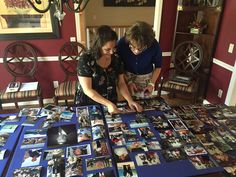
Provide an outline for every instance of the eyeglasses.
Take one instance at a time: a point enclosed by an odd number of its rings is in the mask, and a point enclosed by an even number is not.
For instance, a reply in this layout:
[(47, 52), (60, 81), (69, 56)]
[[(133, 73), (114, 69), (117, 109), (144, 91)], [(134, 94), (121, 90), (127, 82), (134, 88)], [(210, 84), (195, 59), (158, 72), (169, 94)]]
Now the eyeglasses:
[(129, 44), (129, 48), (133, 51), (140, 53), (147, 49), (147, 45), (145, 45), (145, 46), (141, 48), (138, 48), (134, 47), (130, 42)]

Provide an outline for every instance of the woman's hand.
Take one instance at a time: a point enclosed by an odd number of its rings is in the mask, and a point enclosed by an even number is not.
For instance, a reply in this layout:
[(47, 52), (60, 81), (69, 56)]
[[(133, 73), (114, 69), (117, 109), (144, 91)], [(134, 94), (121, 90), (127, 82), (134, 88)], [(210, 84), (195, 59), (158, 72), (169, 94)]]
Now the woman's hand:
[(139, 90), (138, 89), (138, 88), (135, 83), (131, 82), (129, 83), (128, 84), (128, 88), (132, 95)]
[(112, 114), (116, 114), (121, 112), (117, 107), (115, 104), (112, 103), (107, 106), (108, 110), (109, 113)]
[(140, 105), (136, 102), (132, 100), (133, 101), (130, 101), (128, 102), (129, 106), (132, 110), (136, 110), (138, 112), (142, 112), (143, 110), (142, 106)]
[(145, 95), (149, 95), (147, 96), (151, 95), (154, 90), (154, 84), (148, 84), (144, 89), (143, 91)]

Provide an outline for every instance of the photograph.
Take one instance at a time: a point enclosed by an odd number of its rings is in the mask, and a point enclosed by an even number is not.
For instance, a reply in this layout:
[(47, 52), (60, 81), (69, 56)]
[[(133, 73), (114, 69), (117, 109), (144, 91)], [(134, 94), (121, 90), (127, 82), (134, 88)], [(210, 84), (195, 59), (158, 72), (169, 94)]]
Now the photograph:
[(65, 125), (54, 127), (48, 128), (47, 133), (47, 147), (51, 148), (56, 147), (60, 147), (64, 146), (73, 145), (77, 143), (77, 132), (75, 124), (68, 124), (70, 125)]
[(0, 134), (5, 133), (15, 133), (13, 132), (17, 129), (18, 125), (16, 124), (6, 124), (0, 127)]
[(108, 124), (108, 131), (111, 132), (121, 132), (122, 131), (123, 132), (127, 130), (128, 130), (128, 125), (126, 123), (120, 122), (122, 123), (114, 123)]
[(141, 141), (138, 141), (134, 142), (127, 142), (126, 145), (129, 152), (139, 152), (148, 151), (148, 149), (145, 143), (146, 142)]
[(134, 162), (130, 161), (131, 162), (125, 162), (119, 163), (117, 164), (118, 172), (119, 177), (138, 177), (138, 175), (135, 167)]
[(161, 140), (160, 144), (161, 142), (161, 145), (162, 149), (175, 148), (179, 148), (184, 145), (183, 144), (183, 143), (180, 138), (172, 137), (167, 139)]
[(159, 157), (156, 152), (153, 152), (149, 151), (144, 153), (139, 153), (135, 155), (135, 159), (138, 166), (152, 165), (156, 165), (161, 164)]
[(108, 143), (104, 140), (98, 140), (96, 141), (92, 141), (92, 146), (95, 157), (104, 156), (108, 156), (110, 155)]
[(158, 131), (159, 135), (161, 139), (166, 139), (174, 137), (178, 137), (177, 133), (172, 129), (167, 129), (169, 130), (162, 130)]
[(103, 138), (105, 138), (105, 131), (104, 126), (95, 126), (93, 127), (92, 128), (92, 138), (93, 140), (97, 140)]
[(187, 130), (179, 130), (181, 131), (177, 131), (177, 133), (179, 136), (185, 143), (190, 144), (194, 143), (198, 143), (199, 141), (196, 137), (191, 131)]
[(187, 128), (183, 122), (182, 123), (181, 119), (170, 119), (168, 120), (171, 125), (174, 129), (175, 131), (186, 130), (187, 130)]
[(103, 156), (105, 157), (88, 158), (86, 160), (86, 167), (87, 171), (89, 171), (101, 169), (109, 167), (112, 167), (112, 161), (110, 157), (108, 156)]
[(65, 150), (63, 149), (46, 149), (48, 150), (44, 150), (43, 159), (48, 161), (56, 158), (64, 158), (65, 156)]
[(204, 156), (199, 156), (189, 157), (189, 160), (197, 170), (200, 170), (214, 167), (217, 165), (215, 164), (214, 163), (209, 157), (210, 156), (206, 156), (206, 155)]
[(46, 177), (55, 177), (53, 176), (57, 177), (60, 176), (58, 177), (62, 176), (61, 177), (65, 176), (65, 159), (63, 158), (55, 158), (53, 159), (48, 161), (47, 169), (47, 173)]
[(35, 148), (44, 147), (46, 140), (46, 136), (41, 136), (37, 137), (36, 136), (32, 137), (27, 137), (23, 139), (21, 146), (22, 149), (33, 148)]
[(207, 154), (207, 152), (204, 148), (204, 147), (199, 144), (191, 144), (189, 145), (185, 145), (184, 148), (185, 153), (189, 156), (203, 155)]
[(139, 139), (138, 136), (137, 131), (136, 133), (135, 129), (128, 129), (130, 130), (126, 130), (122, 133), (124, 133), (124, 138), (125, 136), (126, 141), (137, 141)]
[(129, 124), (131, 128), (137, 128), (149, 126), (148, 122), (146, 118), (142, 118), (140, 119), (130, 120), (130, 123)]
[(66, 156), (67, 158), (71, 156), (71, 157), (75, 157), (86, 156), (91, 155), (91, 149), (90, 144), (84, 144), (82, 145), (70, 146), (66, 148)]
[(65, 165), (65, 177), (76, 176), (83, 176), (82, 161), (82, 159), (78, 157), (75, 157), (71, 156), (67, 158)]
[(157, 141), (148, 141), (150, 142), (145, 142), (146, 146), (147, 146), (148, 150), (161, 150), (161, 146), (159, 142)]
[(122, 120), (119, 114), (113, 115), (106, 114), (105, 117), (107, 124), (116, 123), (121, 123), (122, 121)]
[(0, 149), (0, 160), (3, 160), (7, 151), (6, 149)]
[(140, 127), (142, 128), (138, 128), (138, 130), (140, 137), (144, 138), (145, 140), (156, 139), (156, 137), (153, 132), (150, 128), (151, 127)]
[(88, 173), (88, 177), (115, 177), (115, 174), (113, 170), (109, 170), (105, 171), (95, 173), (89, 174)]
[(21, 109), (18, 115), (19, 117), (28, 116), (37, 116), (39, 113), (41, 109), (42, 108), (24, 108), (22, 109)]
[(41, 117), (35, 116), (27, 116), (25, 120), (22, 124), (22, 125), (27, 126), (34, 126), (38, 121)]
[(77, 119), (77, 120), (79, 124), (80, 128), (84, 128), (92, 126), (91, 125), (90, 119), (88, 114), (82, 113), (84, 114), (80, 114)]
[(60, 115), (60, 120), (70, 122), (73, 117), (74, 113), (69, 111), (63, 111)]
[(78, 129), (77, 130), (77, 136), (78, 142), (88, 141), (92, 139), (92, 135), (91, 130), (90, 128), (80, 128)]
[(121, 132), (111, 132), (110, 134), (109, 132), (109, 137), (112, 145), (114, 146), (114, 145), (118, 146), (125, 145), (125, 141), (124, 134)]
[(21, 168), (15, 169), (12, 175), (12, 177), (21, 177), (25, 176), (26, 177), (26, 176), (35, 177), (41, 177), (41, 174), (42, 166), (33, 166), (35, 167), (31, 167)]
[(42, 153), (42, 149), (27, 149), (25, 152), (22, 162), (21, 167), (36, 166), (40, 164), (41, 157)]
[(5, 146), (6, 143), (10, 135), (9, 133), (0, 133), (0, 148)]
[(172, 149), (166, 149), (162, 151), (162, 154), (166, 161), (168, 162), (182, 160), (186, 159), (186, 155), (185, 154), (182, 150), (181, 148), (176, 148)]
[(126, 147), (117, 147), (119, 148), (114, 148), (113, 150), (114, 154), (113, 159), (114, 159), (116, 163), (125, 162), (131, 161), (131, 159), (129, 155), (128, 150), (127, 151)]

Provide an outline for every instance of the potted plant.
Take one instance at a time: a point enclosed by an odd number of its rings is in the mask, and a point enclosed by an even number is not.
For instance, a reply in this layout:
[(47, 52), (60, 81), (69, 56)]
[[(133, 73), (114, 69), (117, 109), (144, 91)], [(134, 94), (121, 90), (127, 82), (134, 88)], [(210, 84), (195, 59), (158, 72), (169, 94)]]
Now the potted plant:
[(201, 34), (203, 31), (207, 26), (206, 22), (201, 18), (201, 19), (197, 20), (199, 19), (196, 19), (190, 23), (189, 27), (190, 29), (190, 33), (197, 34)]

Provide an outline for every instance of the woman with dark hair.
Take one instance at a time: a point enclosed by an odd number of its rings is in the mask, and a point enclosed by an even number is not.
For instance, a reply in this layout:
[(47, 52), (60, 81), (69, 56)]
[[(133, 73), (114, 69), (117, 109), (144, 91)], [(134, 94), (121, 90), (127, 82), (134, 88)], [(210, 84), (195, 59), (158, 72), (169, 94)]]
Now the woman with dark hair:
[(127, 84), (132, 95), (141, 98), (146, 98), (151, 97), (153, 92), (155, 88), (155, 84), (160, 74), (161, 70), (162, 56), (162, 52), (159, 44), (155, 38), (155, 34), (151, 26), (147, 22), (138, 21), (129, 28), (126, 32), (124, 37), (119, 40), (117, 48), (117, 53), (124, 63), (125, 75)]
[(112, 30), (109, 26), (103, 25), (98, 28), (96, 33), (92, 47), (90, 50), (82, 55), (78, 62), (78, 66), (77, 71), (78, 75), (79, 83), (78, 89), (76, 97), (76, 105), (86, 105), (99, 103), (103, 105), (107, 106), (109, 113), (120, 113), (119, 109), (117, 108), (115, 104), (117, 101), (117, 95), (116, 88), (118, 88), (123, 97), (126, 99), (130, 107), (138, 111), (142, 111), (142, 107), (134, 101), (130, 95), (124, 79), (123, 65), (120, 59), (118, 59), (115, 53), (117, 38), (116, 32)]

